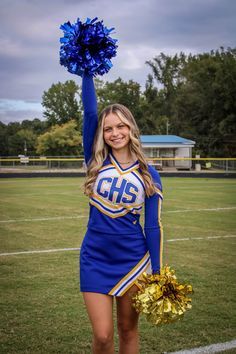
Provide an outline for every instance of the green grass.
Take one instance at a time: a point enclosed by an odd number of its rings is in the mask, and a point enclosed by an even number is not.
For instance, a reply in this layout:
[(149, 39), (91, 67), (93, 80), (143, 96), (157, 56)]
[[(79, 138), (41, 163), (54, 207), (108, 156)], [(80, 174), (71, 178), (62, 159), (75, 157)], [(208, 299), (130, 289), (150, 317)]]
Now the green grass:
[[(190, 348), (228, 341), (236, 338), (235, 283), (235, 237), (206, 239), (210, 236), (223, 236), (236, 235), (236, 224), (235, 209), (211, 210), (199, 210), (197, 209), (236, 208), (236, 180), (230, 179), (163, 178), (164, 192), (164, 200), (162, 220), (165, 234), (165, 240), (177, 238), (191, 238), (185, 241), (164, 242), (164, 262), (170, 264), (176, 271), (177, 276), (181, 281), (190, 283), (194, 286), (193, 307), (180, 322), (169, 325), (155, 327), (146, 322), (145, 318), (140, 318), (141, 354), (160, 353)], [(76, 251), (8, 256), (1, 256), (1, 336), (0, 353), (21, 353), (39, 354), (62, 353), (85, 354), (90, 353), (91, 329), (79, 289), (78, 268), (79, 253)], [(0, 179), (1, 210), (1, 220), (12, 220), (6, 223), (1, 222), (1, 253), (31, 250), (43, 250), (55, 248), (80, 247), (86, 228), (88, 212), (88, 201), (82, 192), (83, 178), (34, 178), (32, 179)], [(35, 220), (41, 218), (52, 218), (61, 216), (61, 219)], [(194, 240), (197, 236), (205, 239)]]

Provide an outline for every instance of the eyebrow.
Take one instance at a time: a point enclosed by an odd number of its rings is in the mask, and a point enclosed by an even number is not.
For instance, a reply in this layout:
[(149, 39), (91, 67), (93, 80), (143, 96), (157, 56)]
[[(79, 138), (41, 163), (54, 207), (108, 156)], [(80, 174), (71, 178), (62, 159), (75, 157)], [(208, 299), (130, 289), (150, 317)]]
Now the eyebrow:
[[(126, 124), (122, 122), (119, 123), (114, 126), (124, 125)], [(104, 129), (108, 128), (112, 128), (112, 126), (106, 125), (108, 126), (104, 126)]]

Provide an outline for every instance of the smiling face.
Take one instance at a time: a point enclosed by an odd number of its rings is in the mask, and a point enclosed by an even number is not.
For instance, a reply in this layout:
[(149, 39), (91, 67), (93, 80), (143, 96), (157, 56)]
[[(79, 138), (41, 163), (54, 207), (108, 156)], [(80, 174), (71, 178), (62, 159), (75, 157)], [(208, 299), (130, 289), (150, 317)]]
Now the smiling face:
[(103, 135), (104, 140), (108, 146), (115, 150), (120, 150), (126, 148), (128, 148), (128, 146), (130, 139), (130, 130), (129, 126), (124, 123), (117, 115), (113, 113), (109, 113), (105, 118), (104, 120)]

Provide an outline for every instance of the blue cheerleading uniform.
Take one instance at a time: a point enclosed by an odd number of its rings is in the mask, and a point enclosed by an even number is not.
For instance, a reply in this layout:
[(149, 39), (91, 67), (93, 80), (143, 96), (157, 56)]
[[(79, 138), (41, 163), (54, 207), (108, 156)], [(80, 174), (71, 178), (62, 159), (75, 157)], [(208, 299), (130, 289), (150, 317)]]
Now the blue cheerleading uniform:
[[(162, 265), (163, 232), (160, 218), (162, 199), (162, 187), (159, 174), (152, 166), (148, 165), (148, 169), (157, 188), (157, 192), (151, 197), (145, 196), (145, 187), (138, 161), (128, 168), (123, 168), (110, 151), (100, 170), (93, 188), (93, 194), (90, 198), (90, 211), (87, 229), (81, 248), (80, 261), (80, 284), (82, 292), (96, 292), (116, 296), (121, 296), (134, 284), (138, 285), (137, 281), (143, 272), (159, 272)], [(92, 77), (84, 74), (82, 85), (82, 97), (84, 109), (83, 142), (86, 165), (90, 162), (94, 138), (98, 124), (96, 95)], [(145, 206), (144, 221), (144, 231), (140, 223), (140, 216), (143, 206)]]

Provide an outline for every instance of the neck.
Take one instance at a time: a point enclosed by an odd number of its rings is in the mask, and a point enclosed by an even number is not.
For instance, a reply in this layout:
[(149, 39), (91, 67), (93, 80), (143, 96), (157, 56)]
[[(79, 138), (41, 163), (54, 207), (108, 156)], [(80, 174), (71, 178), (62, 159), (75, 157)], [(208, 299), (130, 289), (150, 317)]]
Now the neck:
[(129, 163), (133, 161), (133, 157), (128, 149), (124, 149), (126, 150), (112, 150), (112, 153), (113, 155), (119, 163)]

